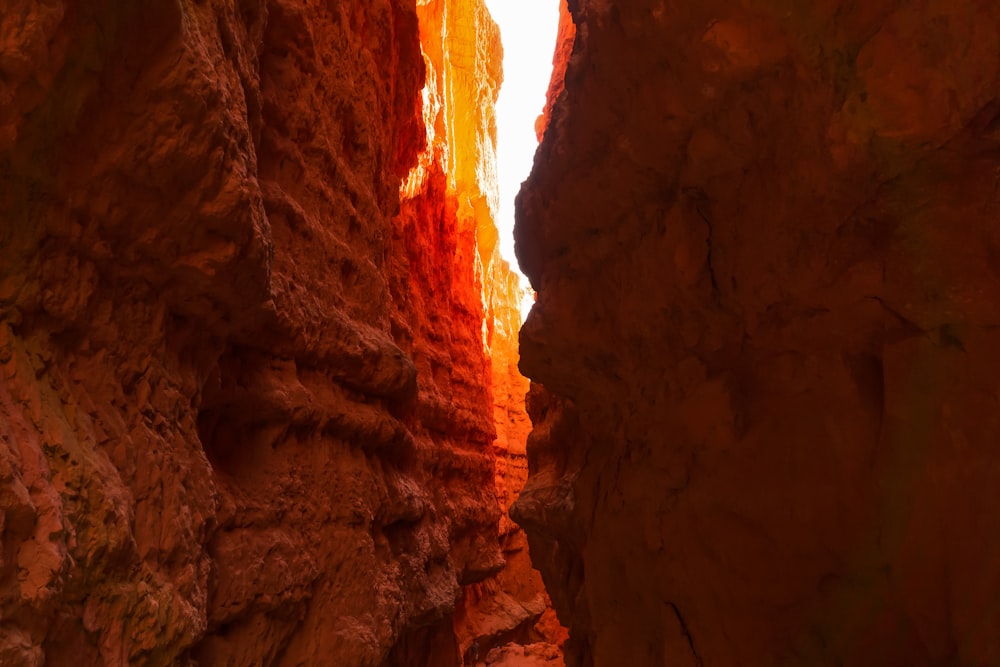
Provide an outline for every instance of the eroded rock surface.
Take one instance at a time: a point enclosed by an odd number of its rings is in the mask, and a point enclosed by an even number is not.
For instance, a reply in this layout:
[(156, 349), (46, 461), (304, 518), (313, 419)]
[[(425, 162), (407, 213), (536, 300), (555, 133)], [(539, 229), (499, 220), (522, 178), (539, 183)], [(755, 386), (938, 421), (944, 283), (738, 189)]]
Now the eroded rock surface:
[[(445, 155), (455, 144), (433, 133), (462, 111), (470, 133), (479, 117), (465, 98), (434, 111), (420, 90), (435, 71), (420, 53), (427, 22), (410, 0), (328, 3), (305, 0), (157, 0), (145, 3), (5, 0), (0, 4), (0, 533), (0, 662), (4, 665), (460, 665), (461, 655), (451, 613), (464, 588), (494, 576), (504, 564), (496, 533), (500, 512), (494, 489), (494, 413), (486, 318), (499, 291), (483, 287), (492, 252), (479, 200), (462, 179), (492, 157), (488, 131), (457, 172)], [(490, 54), (472, 52), (468, 65)]]
[[(493, 576), (465, 586), (453, 620), (454, 633), (464, 660), (473, 665), (477, 652), (482, 660), (491, 648), (509, 643), (545, 642), (561, 646), (566, 631), (558, 624), (538, 572), (532, 567), (525, 533), (508, 517), (508, 510), (528, 477), (525, 443), (531, 425), (524, 405), (529, 382), (517, 370), (521, 285), (500, 255), (495, 219), (500, 204), (497, 185), (495, 104), (502, 80), (500, 33), (482, 0), (427, 0), (418, 4), (421, 38), (428, 74), (423, 94), (427, 146), (407, 180), (401, 220), (415, 214), (418, 224), (406, 228), (425, 231), (424, 245), (439, 244), (443, 228), (455, 237), (455, 267), (450, 273), (434, 275), (436, 281), (415, 292), (435, 294), (454, 285), (464, 285), (464, 311), (451, 312), (451, 321), (465, 323), (459, 329), (468, 339), (467, 347), (474, 350), (473, 338), (489, 350), (489, 376), (484, 383), (481, 370), (457, 376), (474, 378), (492, 404), (494, 479), (478, 491), (495, 493), (500, 509), (498, 534), (504, 567)], [(423, 353), (433, 356), (436, 342), (433, 332), (448, 325), (443, 320), (424, 325), (429, 337)]]
[(1000, 5), (972, 0), (786, 2), (781, 0), (618, 3), (580, 0), (572, 6), (577, 37), (532, 176), (519, 199), (518, 254), (539, 298), (521, 334), (522, 371), (541, 384), (528, 402), (535, 425), (529, 444), (531, 478), (515, 509), (561, 618), (571, 627), (568, 665), (992, 665), (1000, 663), (1000, 539), (997, 375), (1000, 371), (1000, 280), (997, 179)]
[(516, 305), (521, 296), (517, 277), (509, 273), (504, 261), (495, 265), (502, 274), (487, 282), (506, 294), (490, 300), (494, 305), (490, 348), (493, 374), (494, 409), (497, 438), (494, 442), (496, 491), (501, 510), (499, 529), (500, 546), (504, 556), (504, 568), (494, 577), (467, 588), (455, 616), (456, 634), (465, 640), (462, 644), (469, 663), (473, 663), (470, 647), (475, 643), (480, 661), (495, 648), (510, 645), (504, 650), (516, 656), (527, 645), (537, 644), (536, 649), (545, 645), (561, 659), (561, 648), (567, 637), (567, 631), (558, 621), (539, 572), (533, 565), (526, 534), (509, 516), (510, 509), (528, 478), (526, 443), (531, 426), (525, 402), (530, 383), (518, 370), (517, 335), (522, 316)]

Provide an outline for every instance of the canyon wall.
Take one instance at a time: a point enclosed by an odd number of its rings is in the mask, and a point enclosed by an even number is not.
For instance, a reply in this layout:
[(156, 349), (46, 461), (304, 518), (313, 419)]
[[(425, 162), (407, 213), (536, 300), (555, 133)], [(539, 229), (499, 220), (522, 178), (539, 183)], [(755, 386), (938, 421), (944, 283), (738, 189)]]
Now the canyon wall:
[[(424, 319), (418, 313), (433, 310), (420, 307), (405, 318), (421, 340), (417, 354), (419, 378), (451, 377), (450, 381), (437, 387), (437, 403), (454, 401), (463, 392), (477, 392), (471, 406), (482, 420), (484, 402), (491, 403), (490, 442), (482, 441), (494, 459), (493, 479), (474, 478), (477, 494), (494, 493), (499, 505), (499, 544), (504, 564), (495, 574), (464, 586), (451, 626), (461, 654), (469, 664), (485, 659), (492, 648), (509, 644), (547, 643), (560, 646), (566, 631), (557, 623), (538, 571), (532, 568), (524, 532), (510, 520), (507, 512), (527, 478), (525, 443), (531, 425), (524, 404), (529, 382), (517, 371), (520, 282), (500, 255), (495, 219), (499, 206), (497, 179), (495, 104), (502, 80), (500, 35), (482, 0), (422, 0), (417, 7), (428, 80), (423, 91), (424, 124), (427, 132), (426, 147), (404, 185), (401, 219), (407, 247), (425, 248), (446, 243), (457, 260), (446, 272), (420, 263), (427, 251), (410, 252), (418, 269), (408, 274), (422, 283), (410, 291), (431, 300), (450, 291), (456, 293), (456, 309)], [(442, 331), (452, 339), (462, 338), (462, 350), (489, 350), (488, 371), (479, 368), (454, 369)], [(405, 664), (425, 664), (414, 658)], [(440, 266), (441, 260), (432, 254), (430, 258)]]
[[(309, 0), (157, 0), (147, 3), (4, 0), (0, 16), (0, 534), (0, 663), (7, 665), (460, 665), (462, 648), (452, 615), (466, 588), (496, 576), (504, 562), (497, 535), (490, 319), (501, 297), (488, 224), (490, 190), (474, 178), (492, 165), (493, 129), (482, 124), (499, 83), (499, 44), (488, 34), (460, 65), (488, 73), (484, 83), (440, 93), (443, 2), (412, 1), (325, 3)], [(464, 132), (478, 139), (463, 155), (453, 153)]]
[(702, 0), (691, 2), (579, 0), (570, 4), (577, 34), (532, 173), (518, 201), (517, 252), (539, 298), (521, 333), (521, 369), (536, 382), (528, 403), (535, 426), (529, 441), (530, 479), (515, 507), (561, 619), (570, 626), (567, 665), (949, 665), (1000, 665), (1000, 458), (995, 447), (1000, 437), (1000, 248), (998, 178), (1000, 171), (1000, 5), (982, 0), (871, 1)]

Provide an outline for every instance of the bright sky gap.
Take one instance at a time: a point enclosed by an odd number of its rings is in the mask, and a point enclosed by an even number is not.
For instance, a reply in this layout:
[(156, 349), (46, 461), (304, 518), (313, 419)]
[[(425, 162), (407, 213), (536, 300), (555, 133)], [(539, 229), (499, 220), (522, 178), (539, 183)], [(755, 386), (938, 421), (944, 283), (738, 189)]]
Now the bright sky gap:
[[(530, 173), (537, 144), (534, 127), (536, 119), (543, 109), (552, 69), (552, 59), (558, 30), (559, 0), (486, 0), (487, 7), (500, 28), (504, 51), (504, 77), (496, 110), (498, 142), (498, 160), (500, 208), (496, 224), (499, 232), (501, 253), (519, 274), (513, 246), (514, 200), (522, 182)], [(532, 299), (529, 295), (526, 303), (522, 303), (522, 319), (526, 315)], [(528, 280), (521, 275), (522, 286), (528, 287)]]

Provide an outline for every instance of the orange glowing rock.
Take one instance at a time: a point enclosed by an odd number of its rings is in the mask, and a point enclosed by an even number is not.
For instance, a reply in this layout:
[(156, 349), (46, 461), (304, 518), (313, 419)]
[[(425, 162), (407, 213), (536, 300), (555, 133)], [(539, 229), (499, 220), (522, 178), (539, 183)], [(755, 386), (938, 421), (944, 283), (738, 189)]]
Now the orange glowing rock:
[(559, 20), (556, 45), (552, 61), (553, 67), (549, 87), (546, 96), (546, 102), (543, 112), (538, 117), (535, 124), (536, 135), (540, 143), (543, 139), (544, 133), (550, 122), (554, 106), (565, 88), (564, 78), (572, 54), (576, 33), (576, 27), (568, 7), (567, 0), (559, 0)]
[[(420, 253), (451, 252), (434, 263), (446, 266), (452, 263), (455, 274), (474, 275), (474, 281), (460, 280), (434, 286), (442, 294), (461, 286), (477, 288), (461, 294), (464, 311), (480, 318), (481, 343), (489, 353), (496, 439), (494, 444), (496, 493), (501, 505), (500, 537), (505, 559), (504, 570), (483, 582), (468, 586), (455, 616), (455, 630), (461, 652), (467, 657), (474, 641), (484, 655), (498, 641), (534, 642), (543, 639), (555, 645), (565, 640), (565, 633), (554, 618), (538, 572), (532, 568), (524, 535), (506, 514), (528, 475), (524, 444), (531, 426), (523, 405), (528, 383), (517, 370), (520, 290), (518, 279), (500, 256), (495, 218), (498, 208), (494, 106), (501, 81), (502, 50), (498, 31), (482, 0), (441, 0), (418, 4), (422, 46), (428, 73), (422, 94), (427, 146), (403, 187), (402, 218), (410, 235), (420, 235), (419, 229), (427, 229), (431, 235), (454, 235), (454, 245), (443, 249), (424, 239)], [(434, 174), (441, 176), (437, 186), (445, 192), (429, 192)], [(447, 205), (442, 208), (437, 203), (443, 195)], [(545, 625), (534, 627), (544, 615)]]

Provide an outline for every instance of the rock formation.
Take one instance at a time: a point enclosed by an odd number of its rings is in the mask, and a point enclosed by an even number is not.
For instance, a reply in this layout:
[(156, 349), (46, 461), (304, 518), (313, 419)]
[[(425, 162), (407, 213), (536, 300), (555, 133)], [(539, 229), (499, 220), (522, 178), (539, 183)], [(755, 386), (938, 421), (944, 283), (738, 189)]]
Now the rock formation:
[(1000, 367), (1000, 234), (997, 227), (1000, 132), (1000, 4), (975, 0), (828, 0), (817, 2), (701, 0), (694, 2), (577, 0), (571, 4), (577, 36), (531, 178), (519, 197), (518, 255), (539, 299), (521, 333), (521, 369), (537, 383), (528, 404), (535, 425), (529, 443), (531, 477), (515, 507), (561, 619), (571, 627), (567, 665), (1000, 665), (1000, 470), (997, 377)]
[(553, 649), (561, 666), (561, 647), (568, 635), (557, 619), (539, 573), (533, 566), (525, 533), (509, 516), (509, 510), (526, 482), (528, 469), (525, 445), (532, 426), (524, 404), (530, 383), (518, 371), (517, 335), (522, 316), (517, 306), (520, 299), (520, 286), (516, 276), (510, 273), (502, 260), (494, 265), (502, 273), (487, 283), (505, 292), (489, 301), (495, 305), (491, 321), (494, 325), (490, 346), (493, 374), (494, 401), (497, 438), (494, 442), (496, 469), (496, 491), (502, 512), (499, 525), (500, 544), (505, 560), (504, 568), (494, 577), (468, 587), (465, 598), (456, 613), (456, 635), (466, 639), (462, 647), (476, 642), (481, 656), (491, 665), (489, 656), (494, 647), (515, 644), (507, 650), (498, 651), (493, 658), (511, 660), (510, 665), (516, 667), (523, 658), (523, 645), (535, 645), (535, 654), (552, 657)]
[[(427, 82), (423, 92), (424, 123), (427, 130), (427, 146), (405, 184), (401, 218), (408, 233), (426, 236), (416, 247), (432, 246), (441, 236), (441, 222), (454, 226), (456, 263), (452, 272), (440, 275), (437, 281), (412, 290), (416, 294), (444, 294), (455, 285), (466, 286), (461, 308), (450, 314), (452, 336), (465, 335), (464, 349), (476, 349), (476, 339), (489, 350), (489, 377), (484, 381), (482, 369), (450, 371), (454, 384), (441, 387), (440, 403), (454, 399), (460, 378), (476, 378), (481, 390), (492, 388), (492, 394), (479, 395), (473, 405), (480, 409), (484, 400), (492, 400), (492, 445), (495, 479), (485, 486), (481, 477), (474, 480), (479, 493), (495, 493), (500, 505), (499, 538), (505, 566), (493, 576), (465, 586), (453, 620), (454, 635), (463, 658), (471, 662), (473, 643), (483, 659), (492, 647), (512, 642), (562, 644), (566, 632), (557, 622), (538, 572), (532, 568), (524, 533), (506, 514), (528, 476), (524, 444), (531, 426), (524, 404), (529, 382), (517, 371), (520, 286), (499, 253), (495, 216), (499, 206), (496, 173), (496, 127), (494, 107), (502, 79), (500, 35), (482, 0), (427, 0), (418, 4), (421, 41), (426, 62)], [(449, 326), (445, 320), (421, 323), (424, 341), (417, 358), (440, 358), (440, 342), (434, 332)], [(444, 357), (417, 377), (436, 377), (454, 361)], [(409, 275), (428, 276), (425, 269)]]
[(561, 96), (565, 86), (565, 75), (575, 42), (576, 26), (569, 9), (567, 0), (559, 0), (559, 19), (557, 31), (557, 38), (553, 56), (549, 87), (546, 94), (546, 102), (543, 111), (536, 120), (535, 128), (537, 138), (540, 143), (548, 126), (555, 103)]
[(461, 665), (462, 641), (452, 616), (456, 603), (476, 582), (495, 581), (502, 567), (494, 461), (493, 314), (507, 308), (507, 276), (494, 251), (493, 128), (487, 123), (499, 80), (499, 44), (479, 3), (431, 1), (399, 0), (329, 3), (306, 0), (153, 0), (147, 3), (5, 0), (0, 8), (0, 534), (0, 662), (4, 665)]

